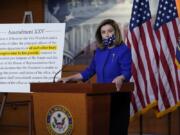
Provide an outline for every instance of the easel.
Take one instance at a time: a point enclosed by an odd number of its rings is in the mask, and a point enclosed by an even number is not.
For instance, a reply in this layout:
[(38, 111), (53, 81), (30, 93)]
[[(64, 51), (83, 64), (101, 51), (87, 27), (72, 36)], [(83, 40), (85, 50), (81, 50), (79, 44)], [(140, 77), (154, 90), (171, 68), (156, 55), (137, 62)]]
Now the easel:
[(26, 23), (33, 23), (33, 20), (32, 11), (25, 11), (24, 14), (23, 21), (21, 22)]
[(4, 108), (6, 101), (8, 93), (4, 93), (0, 94), (3, 95), (2, 101), (0, 109), (0, 120), (2, 118), (4, 110)]
[[(32, 135), (32, 128), (33, 130), (32, 123), (32, 103), (30, 98), (30, 100), (18, 101), (14, 101), (10, 102), (12, 101), (8, 102), (7, 100), (8, 96), (8, 93), (0, 93), (3, 97), (2, 98), (2, 102), (0, 106), (0, 120), (2, 119), (5, 105), (11, 105), (13, 104), (17, 106), (20, 105), (28, 105), (28, 111), (29, 109), (28, 118), (28, 135)], [(22, 23), (33, 23), (33, 20), (32, 11), (25, 11), (24, 14)], [(9, 125), (12, 126), (18, 127), (19, 126), (13, 125)]]

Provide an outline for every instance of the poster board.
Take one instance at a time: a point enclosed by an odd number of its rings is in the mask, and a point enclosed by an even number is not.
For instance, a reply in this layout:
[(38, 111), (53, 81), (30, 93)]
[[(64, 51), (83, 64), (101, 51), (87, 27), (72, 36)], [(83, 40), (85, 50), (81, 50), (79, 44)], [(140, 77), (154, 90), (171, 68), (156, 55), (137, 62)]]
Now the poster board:
[[(30, 83), (35, 82), (53, 82), (53, 78), (56, 72), (60, 70), (62, 66), (64, 45), (65, 23), (39, 23), (37, 24), (1, 24), (0, 27), (0, 86), (0, 92), (30, 92)], [(61, 75), (61, 73), (57, 75), (58, 79)]]

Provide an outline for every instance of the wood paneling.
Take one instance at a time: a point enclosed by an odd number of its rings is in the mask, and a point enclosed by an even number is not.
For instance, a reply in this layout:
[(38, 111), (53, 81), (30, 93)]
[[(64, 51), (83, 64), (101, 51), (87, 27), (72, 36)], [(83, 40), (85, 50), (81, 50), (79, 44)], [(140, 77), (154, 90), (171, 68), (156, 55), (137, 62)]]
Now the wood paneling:
[[(142, 122), (143, 120), (143, 125), (142, 130), (143, 128), (143, 133), (155, 135), (180, 135), (180, 108), (168, 115), (163, 116), (165, 117), (160, 118), (156, 118), (155, 114), (153, 109), (144, 114), (143, 117)], [(130, 122), (129, 131), (130, 135), (135, 133), (139, 134), (140, 130), (140, 118), (138, 117), (136, 117), (135, 120), (134, 120)]]
[(33, 17), (34, 23), (41, 22), (45, 21), (44, 20), (44, 7), (44, 0), (1, 0), (0, 3), (0, 23), (22, 23), (23, 18), (25, 10), (26, 11), (32, 11), (33, 15)]
[[(0, 134), (3, 135), (14, 135), (14, 133), (17, 133), (19, 135), (26, 135), (28, 134), (29, 126), (29, 122), (31, 121), (30, 116), (30, 111), (31, 111), (29, 107), (30, 107), (29, 104), (30, 102), (31, 104), (32, 100), (31, 94), (27, 94), (21, 93), (22, 94), (11, 93), (13, 94), (8, 94), (7, 97), (6, 103), (4, 108), (4, 112), (2, 117), (0, 120)], [(2, 100), (2, 95), (0, 95), (0, 104)]]

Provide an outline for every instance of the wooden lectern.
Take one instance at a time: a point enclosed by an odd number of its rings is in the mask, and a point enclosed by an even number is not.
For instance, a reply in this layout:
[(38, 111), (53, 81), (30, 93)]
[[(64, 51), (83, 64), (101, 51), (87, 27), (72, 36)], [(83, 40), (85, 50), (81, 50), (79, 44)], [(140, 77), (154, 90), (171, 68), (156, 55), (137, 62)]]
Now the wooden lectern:
[[(34, 116), (35, 123), (36, 135), (49, 135), (48, 131), (46, 127), (46, 118), (48, 110), (53, 106), (58, 105), (63, 106), (69, 110), (72, 115), (73, 119), (73, 130), (72, 135), (109, 135), (109, 123), (110, 109), (111, 93), (116, 92), (115, 84), (102, 84), (94, 83), (96, 84), (78, 83), (68, 83), (64, 84), (60, 83), (31, 83), (31, 91), (33, 92)], [(121, 89), (121, 92), (128, 92), (132, 91), (134, 86), (133, 83), (124, 83)]]

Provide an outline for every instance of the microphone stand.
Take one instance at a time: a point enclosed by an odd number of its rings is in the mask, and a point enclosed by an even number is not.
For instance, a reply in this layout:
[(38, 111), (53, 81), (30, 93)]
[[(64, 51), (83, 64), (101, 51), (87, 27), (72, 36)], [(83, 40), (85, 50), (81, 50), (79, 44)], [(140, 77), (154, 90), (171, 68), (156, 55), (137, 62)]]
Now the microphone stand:
[(73, 58), (71, 61), (66, 64), (57, 72), (55, 74), (53, 78), (53, 83), (57, 83), (55, 81), (57, 75), (67, 66), (73, 62), (80, 56), (83, 54), (84, 54), (85, 51), (83, 50), (81, 51), (74, 57)]

